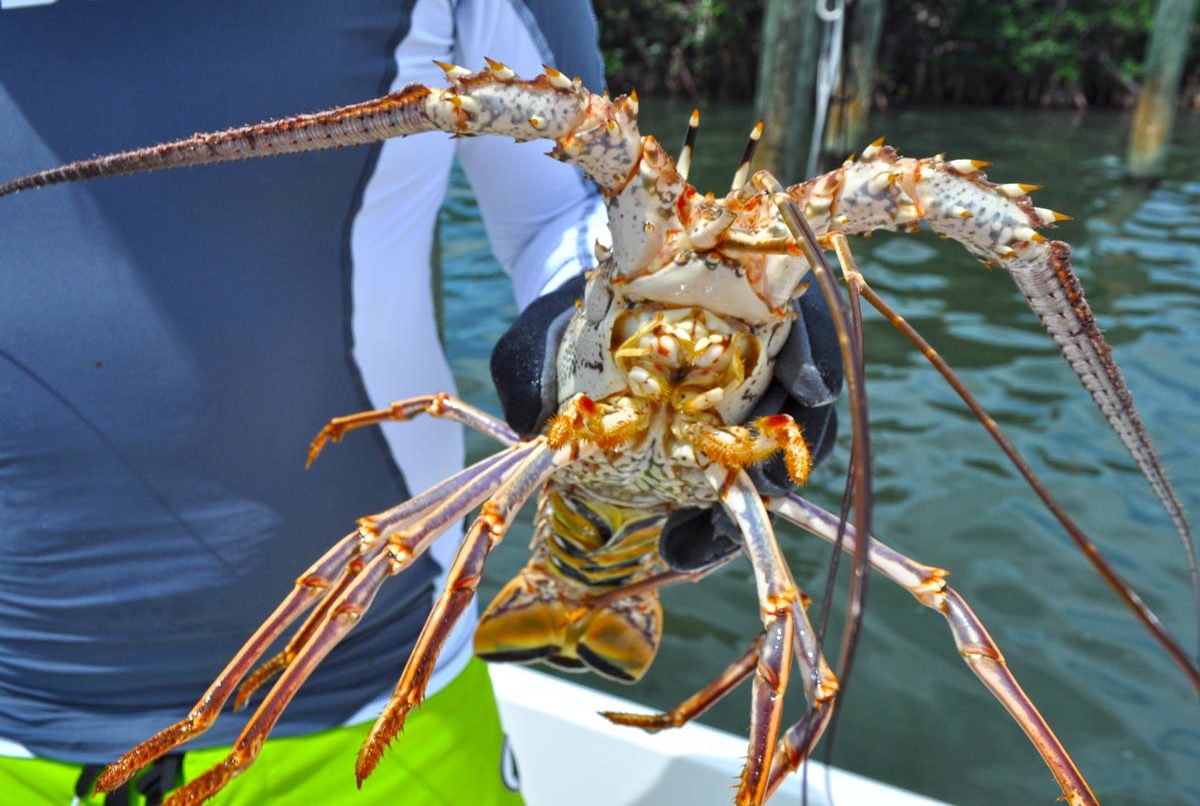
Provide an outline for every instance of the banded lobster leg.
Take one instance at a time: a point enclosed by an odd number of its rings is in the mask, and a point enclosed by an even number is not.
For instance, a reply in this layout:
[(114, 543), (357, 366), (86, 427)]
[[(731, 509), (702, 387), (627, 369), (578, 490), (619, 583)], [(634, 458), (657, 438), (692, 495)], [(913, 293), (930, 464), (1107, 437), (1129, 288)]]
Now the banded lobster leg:
[[(462, 517), (498, 488), (506, 476), (531, 450), (530, 444), (521, 444), (483, 460), (389, 510), (360, 519), (359, 528), (342, 539), (298, 578), (295, 587), (229, 662), (185, 718), (154, 735), (111, 764), (97, 779), (96, 791), (109, 791), (123, 784), (142, 767), (210, 728), (240, 680), (247, 674), (265, 650), (314, 603), (321, 602), (316, 613), (328, 613), (369, 561), (377, 557), (391, 541), (414, 542), (414, 557), (447, 528)], [(287, 649), (298, 651), (301, 637), (312, 634), (312, 626), (306, 622)], [(278, 673), (288, 664), (272, 660), (272, 673)], [(262, 667), (251, 676), (263, 675), (259, 685), (271, 676)], [(403, 401), (394, 406), (414, 409)]]
[[(1007, 666), (999, 649), (979, 619), (959, 594), (945, 582), (945, 570), (919, 564), (872, 537), (864, 542), (869, 563), (879, 572), (910, 592), (922, 604), (942, 614), (946, 619), (960, 654), (972, 671), (997, 698), (1028, 736), (1056, 778), (1068, 802), (1074, 806), (1098, 803), (1089, 786), (1050, 727), (1024, 692)], [(767, 792), (771, 791), (810, 753), (824, 726), (807, 717), (785, 732), (770, 771)], [(795, 495), (770, 499), (768, 506), (773, 513), (831, 543), (838, 542), (839, 518)], [(843, 549), (850, 553), (859, 545), (858, 532), (843, 522)]]
[[(521, 439), (506, 423), (458, 399), (443, 393), (394, 402), (386, 409), (371, 410), (335, 418), (323, 427), (311, 444), (305, 466), (310, 466), (328, 441), (339, 442), (347, 431), (391, 421), (406, 421), (422, 413), (426, 413), (466, 425), (506, 445), (515, 445)], [(262, 664), (249, 675), (239, 688), (234, 703), (234, 711), (240, 710), (256, 690), (288, 666), (324, 619), (333, 603), (361, 568), (360, 564), (349, 564), (316, 610), (309, 617), (282, 651)], [(384, 529), (397, 528), (395, 510), (405, 510), (415, 498), (392, 510), (362, 519), (359, 527), (368, 534), (380, 534)], [(442, 508), (443, 517), (422, 521), (422, 528), (441, 530), (466, 513)], [(442, 482), (418, 498), (443, 487), (449, 482)], [(485, 460), (480, 465), (489, 465), (491, 460)], [(498, 454), (492, 459), (500, 459), (504, 454)], [(460, 473), (449, 481), (459, 480)]]
[[(722, 699), (756, 671), (767, 635), (762, 633), (710, 683), (669, 710), (654, 714), (642, 714), (615, 712), (601, 712), (602, 716), (615, 724), (639, 728), (651, 733), (666, 729), (680, 727), (697, 718)], [(807, 602), (803, 599), (793, 604), (794, 622), (801, 627), (794, 631), (794, 650), (797, 656), (810, 706), (805, 718), (815, 725), (822, 725), (831, 717), (838, 687), (837, 679), (826, 662), (815, 639), (815, 634), (805, 612)], [(776, 785), (768, 783), (767, 797)], [(777, 755), (785, 748), (781, 742), (776, 749)]]
[[(946, 584), (944, 570), (918, 564), (872, 537), (864, 546), (871, 566), (914, 595), (921, 603), (945, 616), (964, 661), (1010, 712), (1040, 752), (1071, 804), (1094, 804), (1096, 798), (1055, 735), (1009, 671), (996, 644), (960, 595)], [(829, 721), (836, 683), (813, 643), (805, 642), (812, 629), (796, 631), (796, 647), (810, 700), (814, 705), (799, 722), (784, 731), (773, 754), (764, 797), (768, 797), (811, 753)], [(667, 712), (652, 715), (603, 713), (611, 722), (652, 731), (681, 726), (704, 712), (762, 667), (762, 647), (769, 634), (764, 632), (711, 683)], [(768, 509), (832, 544), (838, 542), (839, 518), (794, 495), (770, 499)], [(851, 554), (858, 545), (856, 530), (843, 523), (842, 549)], [(796, 624), (808, 625), (800, 602), (796, 602)], [(814, 661), (820, 664), (816, 687), (812, 687)]]
[[(760, 603), (767, 628), (710, 683), (669, 710), (655, 714), (600, 712), (609, 722), (652, 732), (681, 726), (698, 717), (750, 677), (755, 674), (750, 751), (737, 802), (761, 803), (779, 786), (774, 773), (780, 755), (789, 748), (781, 739), (772, 750), (763, 746), (769, 735), (778, 733), (778, 722), (788, 675), (779, 665), (788, 662), (779, 644), (782, 632), (791, 632), (792, 650), (796, 655), (809, 705), (805, 720), (819, 735), (832, 717), (840, 684), (827, 663), (806, 612), (807, 599), (794, 584), (780, 555), (754, 484), (740, 486), (736, 480), (720, 482), (729, 486), (725, 496), (728, 509), (747, 540), (747, 553), (751, 556), (756, 578), (774, 589), (766, 598), (777, 603), (790, 599), (785, 618), (791, 623), (781, 627)], [(667, 574), (643, 584), (665, 585), (691, 580), (684, 574)], [(762, 789), (756, 793), (748, 790), (747, 780), (755, 781)], [(703, 573), (709, 573), (738, 555), (732, 555)], [(715, 470), (711, 478), (715, 485), (722, 471)], [(769, 772), (762, 778), (760, 765)]]
[(614, 724), (638, 728), (653, 734), (665, 729), (680, 727), (697, 718), (722, 699), (751, 675), (757, 667), (766, 637), (766, 633), (760, 633), (751, 644), (712, 681), (703, 688), (667, 711), (654, 714), (646, 714), (604, 711), (599, 714)]
[(575, 461), (588, 458), (603, 446), (615, 447), (625, 441), (641, 420), (638, 413), (619, 412), (606, 416), (588, 397), (580, 395), (570, 400), (548, 424), (546, 434), (526, 443), (531, 448), (528, 456), (492, 498), (486, 502), (464, 540), (448, 573), (447, 582), (425, 624), (390, 701), (378, 718), (361, 749), (356, 764), (356, 776), (359, 787), (381, 761), (384, 750), (402, 728), (409, 712), (423, 701), (425, 689), (439, 653), (451, 630), (473, 598), (489, 553), (503, 538), (515, 514), (530, 496), (557, 470)]
[[(401, 572), (426, 550), (436, 534), (415, 524), (382, 540), (381, 550), (358, 572), (328, 609), (328, 613), (264, 699), (225, 759), (174, 793), (168, 803), (177, 806), (204, 802), (252, 765), (264, 740), (303, 682), (362, 617), (385, 580)], [(555, 467), (567, 461), (566, 451), (552, 452), (541, 439), (515, 447), (504, 461), (479, 478), (461, 487), (455, 502), (455, 520), (481, 500), (492, 495), (473, 526), (451, 572), (449, 586), (438, 601), (440, 605), (464, 591), (463, 558), (479, 556), (480, 535), (495, 537), (527, 497)], [(408, 664), (427, 663), (431, 669), (441, 642), (428, 643), (430, 624), (443, 641), (457, 614), (441, 622), (445, 608), (436, 607)]]
[[(501, 479), (528, 451), (523, 445), (475, 464), (400, 506), (363, 520), (364, 525), (341, 540), (299, 577), (294, 588), (229, 662), (185, 718), (154, 735), (120, 757), (98, 777), (95, 789), (100, 792), (111, 791), (124, 783), (140, 769), (185, 742), (206, 731), (216, 719), (237, 685), (267, 648), (304, 612), (315, 602), (323, 602), (318, 611), (328, 613), (336, 601), (343, 600), (346, 588), (394, 537), (391, 533), (405, 526), (429, 542), (451, 524), (465, 515), (499, 484)], [(432, 532), (419, 530), (423, 523), (438, 524)], [(388, 524), (385, 530), (372, 527), (371, 522)]]
[(360, 751), (356, 765), (356, 776), (359, 787), (378, 764), (386, 747), (401, 729), (409, 712), (423, 700), (426, 686), (444, 642), (475, 594), (488, 554), (502, 539), (515, 514), (532, 494), (558, 469), (596, 449), (592, 446), (568, 445), (552, 448), (545, 436), (532, 441), (529, 454), (512, 476), (483, 507), (467, 535), (448, 573), (447, 582), (425, 624), (390, 701), (378, 718)]
[(404, 422), (423, 413), (460, 423), (494, 439), (504, 445), (510, 446), (520, 441), (519, 435), (505, 422), (465, 402), (444, 393), (437, 393), (394, 402), (384, 409), (370, 410), (335, 418), (325, 425), (312, 442), (306, 464), (311, 465), (328, 441), (339, 442), (347, 431), (388, 422)]
[[(784, 696), (789, 680), (793, 646), (797, 647), (806, 679), (819, 680), (812, 698), (818, 711), (831, 714), (837, 690), (836, 680), (821, 656), (812, 628), (803, 610), (802, 595), (793, 581), (777, 543), (762, 499), (747, 473), (741, 469), (730, 478), (731, 471), (719, 465), (712, 465), (706, 472), (709, 482), (719, 492), (722, 504), (741, 532), (754, 571), (764, 631), (756, 643), (749, 750), (736, 798), (738, 804), (760, 804), (769, 794), (768, 781), (779, 734)], [(721, 677), (729, 679), (749, 664), (741, 659)], [(733, 686), (718, 682), (713, 691), (726, 691)]]

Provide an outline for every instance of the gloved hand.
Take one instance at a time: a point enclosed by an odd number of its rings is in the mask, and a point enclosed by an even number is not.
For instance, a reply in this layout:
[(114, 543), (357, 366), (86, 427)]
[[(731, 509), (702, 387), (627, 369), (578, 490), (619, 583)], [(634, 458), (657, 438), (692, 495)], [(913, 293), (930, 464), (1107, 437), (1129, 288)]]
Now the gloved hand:
[[(746, 420), (777, 413), (787, 413), (801, 426), (815, 466), (829, 454), (836, 440), (837, 424), (835, 402), (843, 382), (842, 364), (832, 319), (821, 292), (813, 286), (796, 303), (799, 315), (777, 359), (773, 381)], [(523, 437), (535, 436), (558, 408), (556, 362), (558, 345), (576, 303), (583, 295), (584, 280), (582, 274), (530, 304), (498, 342), (491, 357), (491, 371), (506, 421)], [(677, 571), (695, 571), (713, 564), (740, 549), (740, 537), (721, 507), (679, 509), (668, 519), (659, 547), (666, 563)], [(780, 453), (746, 469), (763, 495), (784, 495), (794, 488)]]

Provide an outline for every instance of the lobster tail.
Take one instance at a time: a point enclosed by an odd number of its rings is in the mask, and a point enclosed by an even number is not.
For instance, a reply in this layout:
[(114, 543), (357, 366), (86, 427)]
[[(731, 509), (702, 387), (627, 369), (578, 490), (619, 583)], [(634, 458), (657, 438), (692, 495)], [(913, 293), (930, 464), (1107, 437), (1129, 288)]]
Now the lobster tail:
[(535, 561), (527, 566), (500, 591), (481, 618), (474, 637), (474, 654), (489, 662), (543, 662), (568, 670), (590, 670), (622, 683), (632, 683), (640, 679), (653, 661), (661, 641), (662, 612), (656, 591), (644, 592), (599, 606), (590, 605), (564, 580), (537, 567)]

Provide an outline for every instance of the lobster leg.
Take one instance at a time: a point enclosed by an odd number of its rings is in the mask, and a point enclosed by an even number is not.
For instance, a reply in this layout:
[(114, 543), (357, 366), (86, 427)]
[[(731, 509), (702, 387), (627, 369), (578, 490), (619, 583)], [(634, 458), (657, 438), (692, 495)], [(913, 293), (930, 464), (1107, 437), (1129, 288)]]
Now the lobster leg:
[[(480, 461), (413, 498), (411, 502), (419, 502), (430, 496), (432, 504), (419, 506), (419, 510), (405, 511), (410, 502), (406, 502), (384, 512), (358, 519), (360, 530), (390, 538), (399, 537), (401, 532), (406, 534), (435, 529), (440, 533), (443, 529), (465, 515), (482, 499), (476, 498), (469, 504), (462, 494), (469, 491), (472, 496), (482, 492), (473, 486), (477, 480), (482, 480), (494, 490), (503, 478), (517, 463), (528, 455), (534, 443), (519, 443), (506, 450)], [(459, 502), (452, 506), (451, 501)]]
[(744, 470), (733, 472), (715, 463), (706, 470), (708, 481), (719, 494), (722, 504), (743, 535), (746, 551), (754, 571), (764, 632), (759, 648), (757, 668), (753, 683), (750, 740), (747, 761), (740, 781), (736, 800), (737, 804), (760, 804), (765, 800), (767, 779), (779, 732), (783, 701), (789, 677), (794, 633), (796, 629), (794, 603), (801, 599), (774, 536), (766, 510), (753, 483)]
[[(340, 600), (349, 585), (366, 566), (361, 557), (343, 567), (339, 577), (289, 641), (284, 649), (261, 664), (246, 677), (238, 688), (233, 705), (234, 712), (241, 711), (256, 691), (278, 675), (290, 665), (309, 641), (317, 627), (325, 621), (333, 605)], [(378, 553), (373, 551), (372, 556)]]
[[(866, 533), (871, 534), (873, 513), (873, 478), (861, 327), (856, 326), (857, 306), (848, 306), (842, 299), (831, 271), (808, 217), (813, 209), (803, 209), (793, 194), (786, 193), (778, 180), (769, 171), (761, 170), (753, 176), (754, 183), (770, 194), (780, 217), (793, 241), (788, 248), (806, 257), (833, 316), (845, 375), (853, 432), (850, 466), (853, 472), (846, 491), (846, 500), (853, 505), (854, 523)], [(853, 553), (849, 596), (838, 665), (839, 674), (845, 679), (849, 678), (863, 618), (867, 579), (867, 558), (864, 550), (856, 549)]]
[[(524, 453), (516, 447), (481, 461), (413, 499), (384, 513), (360, 519), (360, 533), (374, 538), (380, 535), (405, 540), (404, 535), (439, 535), (451, 524), (463, 517), (478, 504), (481, 498), (493, 492), (496, 473), (503, 473), (517, 463)], [(258, 667), (240, 686), (234, 704), (234, 711), (240, 710), (255, 691), (287, 667), (307, 643), (315, 630), (322, 623), (340, 595), (362, 569), (363, 562), (348, 563), (333, 587), (281, 652)], [(492, 479), (480, 485), (470, 483), (477, 479)], [(420, 501), (432, 499), (434, 503), (422, 507)], [(375, 554), (382, 546), (382, 542), (375, 540)], [(417, 501), (417, 507), (410, 506)], [(406, 508), (409, 514), (402, 514)]]
[[(363, 616), (384, 580), (401, 572), (426, 550), (441, 530), (422, 528), (422, 521), (387, 538), (385, 549), (370, 561), (330, 607), (328, 616), (313, 632), (312, 636), (278, 680), (251, 719), (226, 758), (176, 792), (169, 802), (174, 806), (199, 803), (209, 798), (252, 764), (268, 734), (299, 688), (317, 666)], [(503, 489), (521, 481), (522, 470), (545, 451), (539, 443), (528, 443), (509, 456), (518, 467), (506, 478), (511, 463), (498, 463), (463, 487), (457, 494), (462, 502), (470, 500), (463, 512), (499, 488)]]
[(293, 590), (241, 648), (217, 677), (186, 717), (154, 735), (123, 755), (100, 774), (95, 783), (95, 792), (108, 792), (122, 785), (143, 767), (185, 742), (207, 730), (214, 722), (237, 684), (261, 655), (286, 628), (315, 601), (324, 596), (336, 575), (360, 553), (362, 536), (356, 531), (346, 536), (299, 577)]
[(423, 700), (425, 689), (439, 653), (451, 630), (473, 598), (489, 551), (500, 542), (513, 517), (533, 492), (556, 470), (591, 449), (587, 447), (578, 452), (574, 445), (552, 450), (543, 437), (531, 443), (528, 455), (494, 496), (486, 502), (469, 531), (448, 573), (447, 582), (424, 626), (391, 699), (377, 720), (360, 751), (355, 769), (359, 787), (376, 767), (386, 746), (402, 728), (408, 713)]
[[(801, 721), (786, 731), (776, 747), (766, 788), (766, 798), (772, 794), (786, 774), (796, 769), (809, 754), (831, 719), (839, 684), (820, 651), (801, 603), (794, 603), (795, 621), (805, 627), (795, 631), (795, 650), (801, 659), (800, 665), (805, 676), (805, 686), (811, 706)], [(599, 712), (613, 724), (640, 728), (652, 733), (669, 728), (680, 727), (698, 717), (722, 699), (756, 670), (766, 635), (762, 633), (755, 641), (709, 684), (670, 710), (656, 714), (639, 714), (616, 712)], [(811, 670), (817, 663), (817, 672)]]
[[(712, 682), (669, 711), (650, 715), (615, 712), (601, 712), (603, 716), (615, 724), (641, 728), (650, 732), (681, 726), (699, 716), (734, 689), (754, 671), (766, 634), (760, 634), (749, 648), (738, 657)], [(713, 565), (696, 572), (667, 571), (587, 598), (584, 603), (590, 607), (596, 607), (631, 596), (657, 590), (676, 583), (697, 581), (734, 559), (739, 554), (731, 554)], [(815, 702), (813, 681), (819, 679), (833, 683), (833, 691), (837, 686), (823, 659), (816, 660), (819, 650), (812, 638), (813, 632), (802, 609), (807, 600), (796, 604), (795, 622), (806, 628), (794, 630), (795, 651), (804, 675), (805, 687), (811, 700)], [(817, 675), (813, 673), (814, 663), (821, 663), (821, 670)], [(829, 699), (828, 692), (822, 692), (822, 698)]]
[(599, 714), (615, 724), (639, 728), (654, 733), (664, 729), (680, 727), (701, 715), (739, 685), (755, 671), (766, 633), (757, 636), (750, 646), (744, 651), (710, 683), (668, 711), (655, 714), (639, 714), (608, 711), (603, 711)]
[[(806, 760), (832, 720), (839, 685), (836, 677), (827, 665), (804, 612), (800, 609), (797, 618), (803, 618), (808, 629), (805, 635), (806, 645), (803, 651), (809, 653), (810, 661), (802, 665), (811, 668), (816, 664), (816, 671), (810, 672), (805, 682), (810, 699), (810, 707), (801, 720), (784, 731), (775, 752), (767, 779), (766, 797), (770, 797), (788, 773), (796, 770)], [(845, 552), (854, 552), (854, 544), (844, 545)], [(836, 528), (831, 540), (835, 545), (838, 541)]]
[(405, 565), (393, 551), (384, 551), (370, 561), (336, 600), (327, 617), (292, 663), (288, 666), (249, 722), (225, 759), (179, 789), (166, 803), (170, 806), (201, 803), (211, 797), (252, 764), (271, 729), (306, 678), (365, 613), (384, 580)]
[[(922, 604), (941, 613), (946, 618), (961, 656), (975, 674), (1011, 714), (1033, 743), (1056, 778), (1070, 804), (1096, 804), (1097, 800), (1083, 777), (1049, 726), (1019, 685), (1007, 666), (999, 649), (980, 621), (960, 595), (944, 582), (945, 570), (919, 564), (870, 536), (865, 542), (869, 562), (878, 571), (913, 594)], [(838, 532), (838, 518), (795, 495), (771, 499), (769, 506), (772, 512), (827, 541), (835, 542)], [(776, 765), (771, 771), (768, 792), (806, 755), (819, 732), (809, 719), (786, 731), (783, 742), (787, 749), (776, 754)], [(846, 525), (844, 548), (849, 553), (859, 544), (857, 531)]]
[(347, 431), (391, 421), (406, 421), (420, 414), (425, 413), (450, 420), (472, 428), (505, 445), (512, 445), (520, 441), (520, 437), (503, 421), (461, 400), (442, 393), (437, 393), (394, 402), (384, 409), (366, 411), (335, 418), (325, 425), (312, 442), (306, 464), (310, 466), (328, 441), (339, 442)]
[[(740, 655), (708, 685), (668, 711), (650, 715), (613, 712), (601, 712), (602, 716), (615, 724), (641, 728), (653, 733), (666, 728), (679, 727), (700, 716), (745, 680), (755, 669), (765, 635), (761, 633), (747, 650)], [(794, 649), (803, 675), (806, 693), (815, 711), (828, 712), (837, 689), (837, 681), (822, 656), (812, 628), (804, 610), (808, 600), (802, 596), (801, 600), (793, 604), (795, 625), (799, 628), (794, 630)]]
[[(187, 716), (124, 754), (98, 777), (95, 787), (98, 792), (110, 791), (122, 785), (142, 767), (208, 729), (215, 720), (236, 686), (266, 649), (315, 601), (324, 598), (320, 612), (328, 613), (345, 601), (350, 580), (358, 575), (364, 562), (378, 556), (386, 543), (379, 539), (380, 532), (368, 527), (374, 519), (363, 518), (364, 526), (342, 539), (300, 577), (292, 591), (231, 660)], [(480, 462), (376, 518), (389, 517), (392, 529), (396, 524), (415, 523), (407, 539), (416, 543), (412, 549), (415, 557), (451, 523), (460, 518), (500, 485), (505, 473), (530, 452), (532, 446), (520, 446)], [(436, 523), (433, 530), (419, 528), (423, 523)], [(335, 579), (334, 594), (329, 590)]]
[(682, 571), (668, 570), (640, 580), (584, 597), (582, 603), (590, 608), (602, 607), (623, 599), (660, 590), (666, 587), (683, 582), (697, 582), (719, 568), (723, 567), (739, 555), (735, 552), (728, 555), (713, 564), (695, 571)]

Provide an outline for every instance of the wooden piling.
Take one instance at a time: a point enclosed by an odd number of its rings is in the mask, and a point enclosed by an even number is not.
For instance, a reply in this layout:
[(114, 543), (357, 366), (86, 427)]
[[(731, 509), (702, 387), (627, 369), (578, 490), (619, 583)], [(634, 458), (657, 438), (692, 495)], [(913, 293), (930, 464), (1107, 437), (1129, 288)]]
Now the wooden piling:
[(757, 115), (767, 123), (756, 153), (755, 167), (772, 170), (785, 184), (801, 180), (812, 131), (818, 24), (812, 0), (767, 0), (765, 6), (758, 83), (755, 105)]
[(831, 102), (824, 146), (825, 154), (840, 160), (851, 152), (862, 148), (871, 137), (863, 137), (873, 91), (878, 48), (883, 28), (885, 0), (856, 0), (846, 7), (851, 16), (846, 29), (847, 35), (843, 57), (845, 61), (842, 78)]
[(1140, 91), (1133, 121), (1127, 159), (1128, 176), (1137, 179), (1157, 178), (1163, 174), (1166, 153), (1171, 137), (1182, 71), (1189, 45), (1191, 25), (1195, 14), (1196, 0), (1158, 0), (1145, 65), (1143, 86)]

